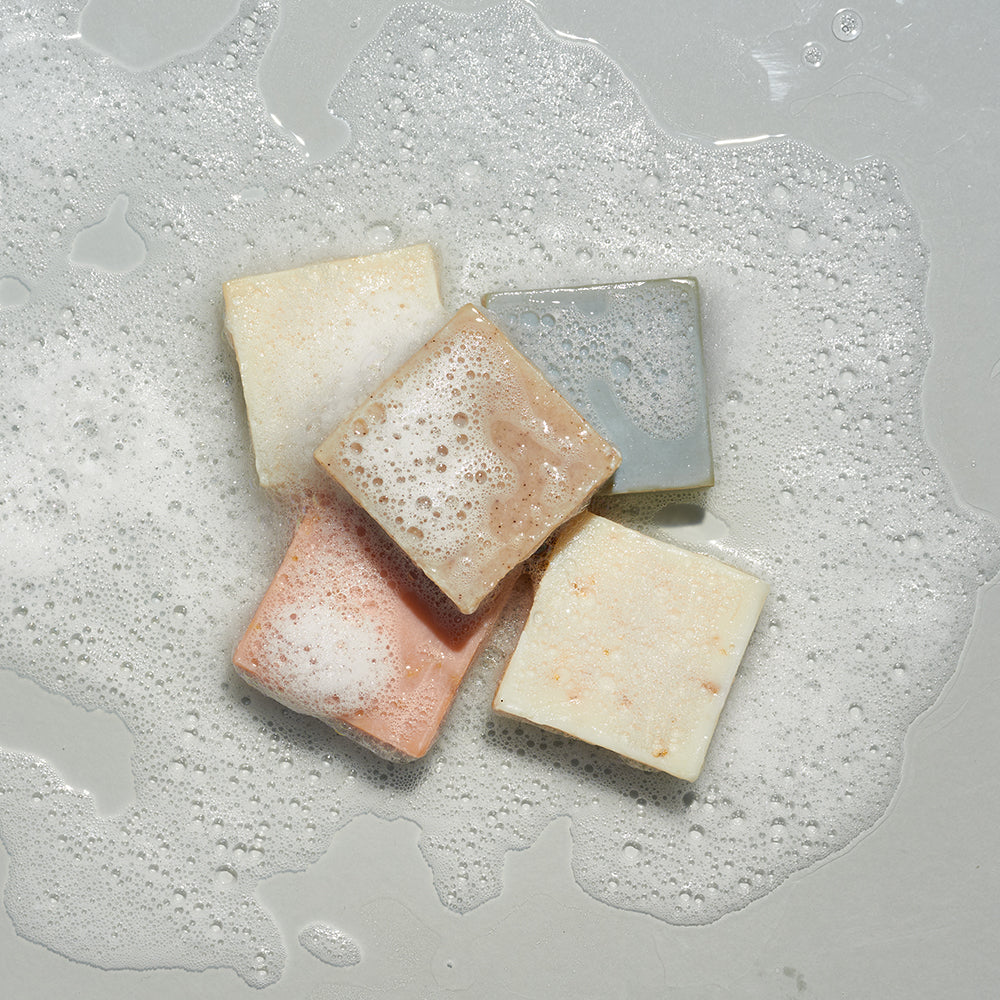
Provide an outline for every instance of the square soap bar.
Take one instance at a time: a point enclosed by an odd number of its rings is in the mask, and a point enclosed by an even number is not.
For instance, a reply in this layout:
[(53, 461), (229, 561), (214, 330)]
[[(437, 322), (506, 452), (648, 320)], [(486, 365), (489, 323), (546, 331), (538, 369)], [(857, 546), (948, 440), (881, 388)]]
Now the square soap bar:
[(250, 684), (294, 710), (318, 718), (384, 756), (396, 759), (416, 759), (428, 751), (466, 670), (489, 635), (502, 606), (502, 592), (473, 616), (462, 616), (449, 601), (348, 497), (335, 497), (313, 503), (297, 527), (287, 553), (233, 656), (234, 665)]
[(698, 284), (694, 278), (676, 278), (563, 289), (497, 292), (483, 298), (485, 308), (520, 351), (539, 367), (552, 383), (622, 453), (622, 463), (611, 481), (611, 493), (703, 487), (713, 484), (713, 472), (700, 327)]
[(463, 612), (471, 613), (513, 568), (534, 552), (554, 529), (578, 512), (620, 463), (620, 454), (585, 421), (482, 313), (472, 306), (465, 306), (419, 351), (328, 437), (316, 452), (316, 460), (349, 491)]
[(692, 781), (699, 776), (716, 724), (768, 591), (765, 582), (715, 559), (659, 541), (587, 512), (566, 527), (556, 541), (539, 583), (529, 619), (497, 690), (493, 709), (617, 752), (631, 761)]
[(430, 246), (418, 245), (371, 256), (324, 262), (282, 272), (235, 279), (224, 285), (225, 327), (238, 359), (259, 480), (264, 487), (294, 492), (323, 485), (324, 479), (314, 465), (313, 450), (347, 413), (433, 334), (445, 318), (439, 295), (436, 261)]

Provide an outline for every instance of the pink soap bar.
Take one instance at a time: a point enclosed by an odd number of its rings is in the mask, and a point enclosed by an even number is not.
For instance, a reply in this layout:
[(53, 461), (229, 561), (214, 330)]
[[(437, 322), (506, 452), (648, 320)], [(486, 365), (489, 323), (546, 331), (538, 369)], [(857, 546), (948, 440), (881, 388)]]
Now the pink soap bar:
[(585, 421), (483, 313), (466, 305), (363, 404), (345, 419), (315, 451), (316, 460), (351, 494), (464, 613), (473, 612), (500, 581), (543, 543), (553, 530), (577, 513), (618, 467), (622, 456)]
[(315, 502), (299, 523), (282, 563), (234, 654), (233, 663), (248, 683), (296, 711), (316, 717), (389, 759), (416, 759), (428, 752), (465, 672), (490, 633), (501, 610), (509, 583), (474, 615), (462, 615), (359, 508), (346, 497)]

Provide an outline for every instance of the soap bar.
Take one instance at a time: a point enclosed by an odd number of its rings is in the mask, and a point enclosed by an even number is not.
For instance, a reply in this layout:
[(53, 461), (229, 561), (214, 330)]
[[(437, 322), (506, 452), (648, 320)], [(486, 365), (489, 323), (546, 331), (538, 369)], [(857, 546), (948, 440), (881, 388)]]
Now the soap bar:
[(439, 295), (436, 261), (430, 246), (418, 245), (371, 256), (329, 261), (280, 272), (236, 279), (224, 284), (225, 328), (238, 360), (259, 479), (263, 486), (292, 493), (324, 485), (312, 457), (313, 451), (333, 427), (436, 331), (445, 318)]
[(331, 434), (316, 451), (316, 459), (362, 505), (463, 612), (470, 613), (511, 570), (536, 550), (552, 531), (580, 510), (620, 463), (620, 455), (556, 391), (480, 311), (471, 305), (463, 307), (436, 335)]
[(493, 709), (614, 751), (631, 761), (691, 781), (699, 775), (721, 711), (768, 592), (766, 583), (718, 560), (652, 538), (595, 515), (583, 513), (559, 534), (540, 579), (528, 621), (496, 692)]
[(321, 500), (315, 498), (300, 521), (282, 563), (234, 653), (233, 663), (246, 681), (295, 711), (316, 717), (389, 759), (417, 759), (428, 751), (465, 672), (489, 634), (502, 608), (505, 587), (474, 615), (464, 616), (347, 496), (334, 494)]
[(483, 298), (484, 307), (516, 347), (537, 365), (558, 390), (621, 452), (623, 460), (611, 483), (610, 492), (618, 493), (700, 487), (713, 484), (713, 472), (701, 338), (698, 284), (694, 278), (674, 278), (550, 290), (497, 292)]

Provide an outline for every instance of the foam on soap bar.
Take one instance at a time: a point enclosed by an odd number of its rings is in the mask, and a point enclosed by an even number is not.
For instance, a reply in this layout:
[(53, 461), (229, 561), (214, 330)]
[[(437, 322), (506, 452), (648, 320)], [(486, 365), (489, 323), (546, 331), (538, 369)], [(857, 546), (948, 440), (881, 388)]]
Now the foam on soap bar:
[(337, 423), (432, 334), (444, 319), (433, 250), (422, 244), (370, 256), (324, 262), (276, 273), (235, 279), (224, 284), (226, 332), (238, 358), (258, 475), (263, 486), (292, 492), (324, 484), (312, 458), (313, 449)]
[(694, 278), (674, 278), (547, 290), (497, 292), (483, 297), (484, 306), (519, 350), (537, 365), (563, 395), (622, 452), (623, 462), (611, 480), (611, 493), (703, 487), (714, 482), (701, 337), (698, 283)]
[(539, 582), (528, 621), (495, 695), (494, 709), (614, 751), (635, 762), (691, 781), (699, 776), (716, 724), (768, 591), (766, 583), (716, 559), (663, 542), (586, 512), (561, 532)]
[(234, 664), (248, 683), (296, 711), (319, 718), (384, 756), (409, 759), (421, 757), (431, 746), (464, 673), (489, 634), (502, 607), (502, 592), (474, 615), (463, 616), (348, 497), (338, 496), (313, 503), (296, 528), (290, 547), (234, 655)]
[(579, 510), (620, 463), (620, 455), (558, 393), (482, 313), (469, 304), (336, 429), (316, 452), (316, 460), (353, 495), (461, 610), (470, 613), (511, 570), (531, 554), (553, 530)]

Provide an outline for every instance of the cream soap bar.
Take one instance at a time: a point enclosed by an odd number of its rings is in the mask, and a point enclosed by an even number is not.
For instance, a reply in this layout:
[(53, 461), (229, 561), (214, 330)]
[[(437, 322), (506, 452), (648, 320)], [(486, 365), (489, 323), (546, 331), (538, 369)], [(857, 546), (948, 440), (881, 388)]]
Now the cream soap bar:
[(569, 524), (558, 537), (540, 579), (529, 619), (496, 693), (493, 709), (618, 752), (629, 760), (691, 781), (699, 776), (716, 724), (768, 591), (765, 582), (715, 559), (659, 541), (587, 512)]
[(234, 664), (248, 683), (296, 711), (317, 717), (384, 756), (399, 759), (419, 758), (429, 749), (466, 670), (490, 632), (502, 606), (502, 593), (471, 617), (459, 614), (452, 604), (348, 497), (335, 497), (313, 504), (297, 527), (286, 556), (234, 654)]
[(467, 305), (330, 435), (316, 451), (316, 459), (366, 509), (463, 612), (472, 612), (509, 572), (531, 554), (553, 530), (580, 510), (620, 463), (620, 455), (556, 391), (481, 312)]
[(520, 351), (536, 364), (568, 401), (620, 450), (624, 460), (611, 481), (611, 493), (703, 487), (714, 482), (700, 326), (698, 284), (690, 277), (552, 290), (498, 292), (483, 298), (485, 308)]
[(446, 317), (441, 305), (435, 257), (429, 245), (418, 245), (371, 256), (325, 262), (286, 271), (232, 280), (224, 285), (225, 329), (238, 359), (259, 480), (264, 487), (293, 492), (325, 484), (311, 454), (331, 429), (437, 330)]

